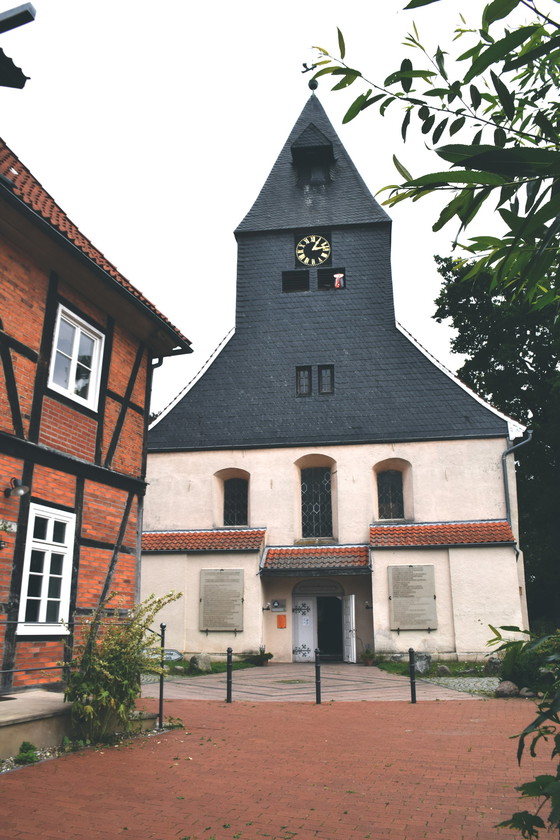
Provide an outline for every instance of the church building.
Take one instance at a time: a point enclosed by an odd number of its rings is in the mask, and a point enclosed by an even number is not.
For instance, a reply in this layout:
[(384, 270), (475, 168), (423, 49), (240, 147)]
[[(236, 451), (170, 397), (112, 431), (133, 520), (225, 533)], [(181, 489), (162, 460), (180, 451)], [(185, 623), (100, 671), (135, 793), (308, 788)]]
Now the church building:
[(178, 590), (184, 597), (166, 608), (168, 646), (191, 653), (257, 652), (263, 645), (279, 662), (312, 661), (317, 647), (325, 659), (356, 661), (368, 647), (380, 654), (405, 653), (409, 648), (449, 657), (484, 654), (490, 624), (527, 626), (523, 560), (518, 545), (514, 459), (507, 418), (482, 401), (434, 361), (395, 324), (390, 262), (391, 220), (370, 193), (340, 141), (317, 97), (312, 93), (254, 204), (235, 232), (238, 247), (235, 335), (191, 389), (156, 423), (150, 432), (142, 566), (142, 595)]

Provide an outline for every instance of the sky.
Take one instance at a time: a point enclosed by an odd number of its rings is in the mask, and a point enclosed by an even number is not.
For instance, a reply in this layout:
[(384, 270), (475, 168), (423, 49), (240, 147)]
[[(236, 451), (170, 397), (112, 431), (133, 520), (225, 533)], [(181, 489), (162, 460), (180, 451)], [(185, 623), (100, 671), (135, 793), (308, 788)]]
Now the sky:
[[(225, 0), (203, 3), (180, 0), (34, 0), (36, 21), (0, 36), (0, 46), (30, 78), (23, 90), (0, 88), (0, 135), (94, 245), (192, 341), (193, 355), (167, 361), (155, 372), (152, 411), (161, 411), (190, 383), (234, 325), (236, 248), (233, 232), (252, 205), (309, 96), (309, 75), (301, 73), (303, 62), (312, 63), (315, 44), (336, 51), (338, 26), (345, 36), (348, 62), (379, 83), (412, 52), (401, 44), (414, 23), (430, 48), (447, 45), (465, 2), (446, 0), (413, 12), (401, 10), (407, 0), (294, 1)], [(432, 255), (449, 255), (455, 228), (451, 224), (436, 236), (431, 229), (442, 203), (431, 197), (415, 204), (404, 202), (388, 211), (393, 220), (392, 266), (397, 320), (431, 353), (452, 370), (462, 361), (449, 353), (450, 328), (431, 319), (440, 282)], [(331, 93), (332, 84), (322, 80), (317, 93), (336, 130), (372, 193), (401, 180), (391, 160), (394, 153), (415, 176), (435, 169), (435, 157), (415, 131), (405, 146), (400, 137), (401, 112), (396, 109), (392, 118), (381, 118), (374, 107), (344, 127), (341, 118), (359, 90), (356, 84), (345, 93)], [(483, 2), (468, 0), (468, 22), (478, 23)], [(0, 12), (18, 4), (0, 0)]]

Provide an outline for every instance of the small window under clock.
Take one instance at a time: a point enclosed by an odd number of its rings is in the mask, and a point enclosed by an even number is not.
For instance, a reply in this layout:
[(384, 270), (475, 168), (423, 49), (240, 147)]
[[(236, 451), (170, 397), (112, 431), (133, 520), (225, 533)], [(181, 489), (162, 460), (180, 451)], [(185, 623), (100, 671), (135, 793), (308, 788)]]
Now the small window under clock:
[(286, 271), (282, 273), (282, 293), (306, 292), (309, 291), (309, 271), (305, 270), (296, 270), (294, 271)]
[(319, 394), (334, 394), (334, 365), (318, 365), (318, 388)]
[(312, 366), (298, 366), (296, 369), (296, 396), (302, 397), (305, 396), (310, 396), (312, 393)]
[(331, 290), (346, 289), (346, 275), (345, 268), (325, 268), (317, 270), (317, 286), (319, 290)]

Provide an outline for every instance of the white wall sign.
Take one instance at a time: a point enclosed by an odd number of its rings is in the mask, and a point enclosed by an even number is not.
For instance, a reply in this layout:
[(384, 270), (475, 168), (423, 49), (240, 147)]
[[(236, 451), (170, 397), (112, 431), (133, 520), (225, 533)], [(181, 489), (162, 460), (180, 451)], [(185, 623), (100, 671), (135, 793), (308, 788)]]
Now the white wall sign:
[(200, 597), (199, 630), (204, 631), (243, 631), (243, 609), (244, 575), (243, 569), (202, 569), (200, 573)]
[(388, 567), (390, 616), (390, 630), (408, 630), (437, 629), (437, 618), (435, 594), (434, 565), (399, 565)]

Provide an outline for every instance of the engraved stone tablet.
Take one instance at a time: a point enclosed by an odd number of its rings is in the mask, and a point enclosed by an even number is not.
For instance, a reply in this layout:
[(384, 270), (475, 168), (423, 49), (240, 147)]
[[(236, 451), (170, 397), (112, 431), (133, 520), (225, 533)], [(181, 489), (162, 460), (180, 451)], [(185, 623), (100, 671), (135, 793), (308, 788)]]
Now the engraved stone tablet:
[(204, 631), (243, 631), (243, 606), (244, 574), (243, 569), (202, 569), (200, 573), (200, 597), (199, 630)]
[(430, 565), (388, 566), (390, 606), (390, 628), (394, 630), (437, 629), (437, 620), (435, 594), (434, 567)]

